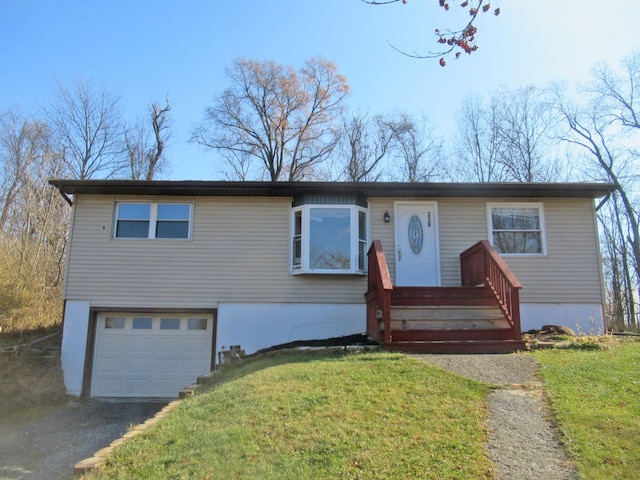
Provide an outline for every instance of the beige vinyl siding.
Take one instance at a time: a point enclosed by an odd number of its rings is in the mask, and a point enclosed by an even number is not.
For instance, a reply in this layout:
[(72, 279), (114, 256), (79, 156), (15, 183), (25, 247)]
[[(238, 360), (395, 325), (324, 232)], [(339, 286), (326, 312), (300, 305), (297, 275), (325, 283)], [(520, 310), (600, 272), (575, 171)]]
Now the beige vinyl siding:
[(592, 200), (586, 199), (565, 199), (543, 201), (546, 227), (546, 257), (507, 257), (506, 260), (523, 285), (521, 296), (521, 302), (540, 303), (562, 302), (567, 303), (603, 303), (600, 268), (600, 259)]
[[(77, 195), (65, 290), (65, 299), (89, 300), (94, 307), (210, 308), (221, 302), (250, 303), (364, 303), (366, 277), (358, 275), (293, 275), (290, 271), (290, 240), (291, 198), (221, 197), (125, 197), (90, 195)], [(527, 257), (509, 256), (505, 259), (523, 285), (521, 301), (527, 303), (602, 303), (602, 295), (593, 201), (589, 199), (534, 199), (520, 200), (543, 203), (546, 230), (546, 255)], [(440, 262), (442, 286), (460, 285), (459, 254), (481, 239), (487, 239), (487, 204), (508, 200), (490, 198), (454, 199), (407, 199), (401, 201), (436, 200), (438, 208)], [(192, 240), (112, 239), (113, 213), (115, 201), (192, 202), (193, 210)], [(381, 239), (391, 275), (395, 279), (394, 198), (370, 198), (369, 204), (370, 239)], [(391, 213), (391, 223), (383, 223), (384, 211)]]
[[(525, 303), (599, 303), (603, 301), (600, 278), (598, 245), (592, 199), (530, 199), (542, 203), (545, 222), (546, 244), (546, 256), (504, 256), (506, 261), (523, 286), (520, 300)], [(459, 281), (459, 253), (480, 239), (488, 239), (487, 212), (487, 203), (505, 201), (497, 199), (444, 200), (440, 205), (440, 240), (444, 285), (456, 285)]]
[(487, 238), (486, 205), (485, 200), (473, 199), (449, 199), (438, 202), (440, 247), (441, 257), (441, 272), (442, 286), (455, 286), (460, 285), (460, 267), (459, 254), (479, 241)]
[[(371, 230), (370, 235), (370, 240), (377, 239), (381, 241), (383, 249), (388, 265), (389, 272), (392, 279), (395, 279), (395, 254), (394, 209), (394, 200), (385, 198), (369, 199), (369, 209)], [(384, 212), (389, 212), (392, 220), (388, 223), (384, 223)]]
[[(522, 284), (521, 299), (522, 303), (602, 303), (602, 295), (599, 265), (599, 255), (592, 199), (523, 199), (520, 201), (541, 203), (544, 210), (547, 254), (543, 256), (504, 256), (506, 261)], [(442, 286), (460, 286), (460, 253), (480, 240), (488, 238), (487, 203), (514, 202), (509, 199), (470, 198), (466, 199), (421, 199), (437, 201), (438, 207), (440, 262)], [(395, 280), (395, 257), (393, 220), (388, 224), (383, 223), (383, 213), (388, 210), (393, 216), (394, 199), (371, 199), (369, 203), (371, 215), (371, 237), (382, 241), (391, 276)]]
[[(283, 198), (205, 197), (123, 197), (92, 195), (78, 195), (76, 201), (72, 243), (69, 256), (65, 298), (91, 301), (92, 306), (197, 308), (214, 306), (220, 302), (277, 303), (362, 303), (366, 280), (364, 276), (314, 275), (291, 275), (290, 270), (290, 229), (291, 199)], [(192, 240), (114, 239), (112, 233), (115, 201), (156, 202), (192, 202), (193, 210)]]

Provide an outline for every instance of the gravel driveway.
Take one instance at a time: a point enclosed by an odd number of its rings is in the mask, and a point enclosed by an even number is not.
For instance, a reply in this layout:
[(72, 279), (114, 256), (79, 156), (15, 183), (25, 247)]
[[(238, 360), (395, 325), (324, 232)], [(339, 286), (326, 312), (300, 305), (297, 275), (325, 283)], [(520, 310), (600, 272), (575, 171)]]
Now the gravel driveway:
[(44, 407), (7, 417), (0, 415), (0, 479), (44, 479), (53, 480), (73, 478), (73, 467), (76, 462), (91, 456), (96, 451), (107, 446), (127, 431), (129, 427), (143, 422), (162, 408), (166, 403), (134, 402), (123, 403), (90, 401), (74, 401), (61, 405)]

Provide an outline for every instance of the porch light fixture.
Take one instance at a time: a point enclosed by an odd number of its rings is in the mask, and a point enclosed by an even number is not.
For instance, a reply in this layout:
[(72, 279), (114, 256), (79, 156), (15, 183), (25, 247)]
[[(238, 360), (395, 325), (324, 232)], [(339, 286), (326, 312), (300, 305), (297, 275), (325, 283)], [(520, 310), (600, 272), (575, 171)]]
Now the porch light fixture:
[(391, 218), (389, 212), (387, 211), (386, 210), (383, 216), (383, 219), (385, 223), (389, 223)]

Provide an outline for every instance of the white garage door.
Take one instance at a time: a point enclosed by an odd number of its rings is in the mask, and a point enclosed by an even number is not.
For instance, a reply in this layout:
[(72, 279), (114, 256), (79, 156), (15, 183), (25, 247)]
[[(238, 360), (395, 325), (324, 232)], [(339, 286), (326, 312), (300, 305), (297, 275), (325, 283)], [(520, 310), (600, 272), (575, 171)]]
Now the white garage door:
[(197, 376), (210, 372), (213, 324), (213, 316), (204, 314), (172, 314), (162, 315), (154, 314), (100, 313), (97, 319), (96, 338), (92, 384), (92, 397), (177, 397), (180, 389), (195, 382)]

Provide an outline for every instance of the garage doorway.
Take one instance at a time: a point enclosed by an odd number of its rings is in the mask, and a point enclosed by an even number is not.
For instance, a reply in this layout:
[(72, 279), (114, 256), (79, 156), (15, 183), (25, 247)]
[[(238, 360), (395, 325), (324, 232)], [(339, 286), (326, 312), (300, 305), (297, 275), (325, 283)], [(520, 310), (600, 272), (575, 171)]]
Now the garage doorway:
[(215, 323), (213, 314), (183, 313), (152, 314), (123, 312), (119, 313), (97, 313), (91, 392), (91, 397), (146, 398), (176, 398), (180, 389), (195, 382), (197, 377), (211, 370), (212, 341)]

